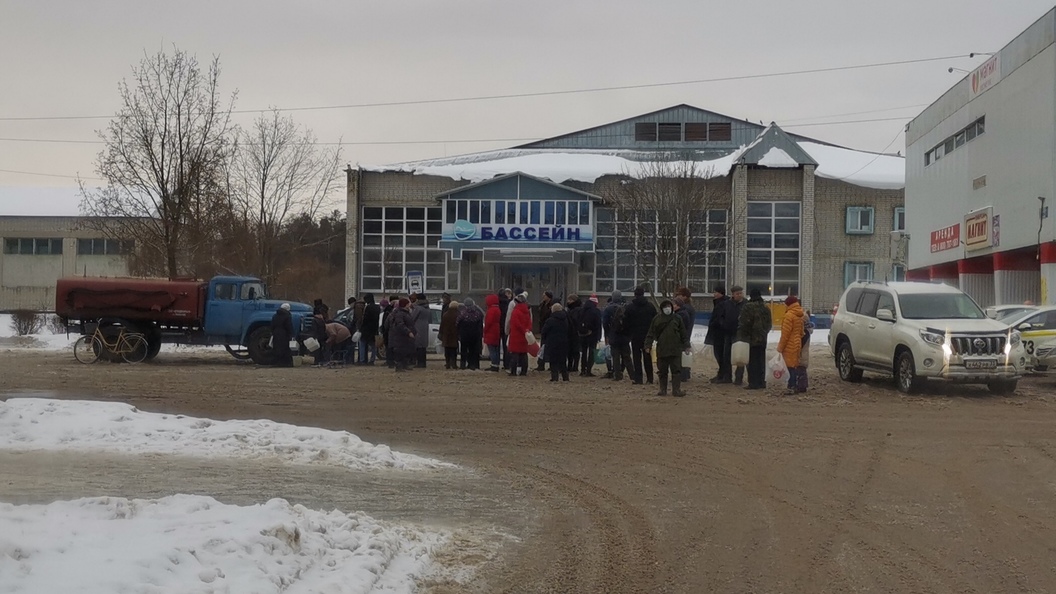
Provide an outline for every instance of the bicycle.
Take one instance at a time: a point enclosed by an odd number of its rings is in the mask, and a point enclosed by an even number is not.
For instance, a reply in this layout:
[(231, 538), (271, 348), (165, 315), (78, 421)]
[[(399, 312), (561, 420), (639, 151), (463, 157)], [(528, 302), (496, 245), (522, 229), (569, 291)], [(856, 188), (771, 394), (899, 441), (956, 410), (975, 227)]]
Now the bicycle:
[(104, 351), (111, 355), (119, 355), (126, 363), (138, 363), (144, 361), (149, 350), (147, 341), (143, 334), (132, 332), (126, 332), (125, 326), (120, 327), (120, 331), (113, 341), (109, 341), (98, 325), (91, 335), (82, 336), (74, 343), (74, 354), (76, 359), (83, 364), (93, 364), (103, 355)]

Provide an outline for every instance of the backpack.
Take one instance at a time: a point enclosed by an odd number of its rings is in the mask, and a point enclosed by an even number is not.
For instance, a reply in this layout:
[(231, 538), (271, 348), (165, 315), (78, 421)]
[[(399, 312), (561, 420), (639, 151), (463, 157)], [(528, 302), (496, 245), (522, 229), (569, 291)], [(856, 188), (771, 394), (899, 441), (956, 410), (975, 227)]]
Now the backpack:
[(613, 334), (625, 334), (627, 329), (626, 318), (626, 304), (620, 304), (614, 312), (612, 318), (610, 327), (611, 327)]
[(578, 311), (574, 317), (578, 322), (577, 327), (578, 325), (577, 334), (581, 337), (590, 337), (593, 333), (593, 329), (588, 318), (585, 311)]

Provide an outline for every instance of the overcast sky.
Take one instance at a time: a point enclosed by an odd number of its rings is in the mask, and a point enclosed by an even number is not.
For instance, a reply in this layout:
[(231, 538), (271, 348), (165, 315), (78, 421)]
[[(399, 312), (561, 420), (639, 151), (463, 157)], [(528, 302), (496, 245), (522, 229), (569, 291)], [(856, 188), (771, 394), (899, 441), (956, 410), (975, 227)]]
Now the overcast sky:
[[(1052, 7), (1053, 0), (890, 0), (883, 2), (828, 0), (727, 2), (618, 0), (505, 2), (494, 0), (277, 1), (273, 0), (153, 2), (125, 0), (47, 2), (0, 0), (0, 118), (111, 115), (118, 109), (117, 84), (145, 54), (178, 46), (206, 62), (219, 55), (223, 91), (238, 93), (236, 109), (284, 108), (425, 100), (671, 82), (961, 55), (956, 59), (827, 73), (538, 97), (416, 105), (315, 110), (292, 113), (296, 121), (311, 128), (322, 142), (344, 141), (347, 163), (378, 164), (494, 149), (569, 132), (682, 103), (753, 121), (776, 121), (790, 131), (863, 150), (905, 150), (901, 131), (907, 120), (965, 75), (947, 68), (972, 69), (984, 60), (966, 54), (998, 50)], [(99, 144), (16, 142), (7, 139), (94, 140), (105, 119), (0, 120), (0, 214), (76, 214), (75, 176), (92, 177)], [(888, 120), (824, 125), (802, 125), (865, 119)], [(249, 123), (252, 114), (236, 116), (236, 123)]]

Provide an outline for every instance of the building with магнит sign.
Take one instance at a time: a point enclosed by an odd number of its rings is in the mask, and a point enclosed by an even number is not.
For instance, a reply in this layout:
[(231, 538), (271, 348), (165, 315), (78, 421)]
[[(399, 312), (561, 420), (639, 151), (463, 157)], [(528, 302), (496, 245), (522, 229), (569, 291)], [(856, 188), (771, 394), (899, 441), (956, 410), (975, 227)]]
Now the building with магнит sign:
[(1056, 304), (1056, 222), (1048, 215), (1056, 193), (1056, 160), (1054, 156), (1056, 125), (1056, 9), (1053, 9), (937, 99), (907, 126), (906, 201), (908, 220), (908, 275), (910, 279), (942, 281), (961, 288), (983, 306), (1025, 303)]
[(861, 152), (786, 132), (776, 124), (765, 126), (685, 105), (678, 106), (507, 149), (385, 166), (349, 168), (347, 195), (348, 231), (346, 289), (349, 294), (407, 292), (407, 276), (422, 274), (426, 293), (479, 297), (502, 288), (525, 287), (534, 303), (545, 289), (560, 297), (571, 293), (607, 295), (616, 288), (626, 293), (644, 281), (658, 287), (658, 267), (635, 253), (650, 241), (644, 226), (629, 221), (614, 199), (626, 184), (637, 183), (660, 161), (690, 162), (707, 185), (708, 205), (685, 216), (693, 260), (678, 283), (705, 297), (715, 284), (740, 285), (777, 296), (796, 294), (808, 305), (827, 311), (839, 298), (847, 283), (862, 278), (900, 278), (903, 273), (892, 258), (891, 232), (904, 226), (903, 200), (904, 162), (900, 156)]

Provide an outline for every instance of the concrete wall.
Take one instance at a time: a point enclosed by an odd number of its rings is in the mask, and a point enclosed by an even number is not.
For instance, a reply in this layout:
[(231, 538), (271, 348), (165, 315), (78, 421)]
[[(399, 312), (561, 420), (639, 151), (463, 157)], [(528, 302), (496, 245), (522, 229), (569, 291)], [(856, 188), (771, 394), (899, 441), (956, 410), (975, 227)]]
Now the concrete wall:
[[(1053, 156), (1056, 151), (1056, 50), (1051, 11), (997, 54), (1002, 76), (997, 84), (969, 101), (971, 76), (964, 78), (913, 121), (907, 131), (907, 229), (909, 233), (909, 266), (914, 269), (1038, 244), (1040, 223), (1042, 242), (1054, 240), (1055, 216), (1039, 220), (1039, 195), (1056, 207), (1056, 173)], [(930, 232), (954, 225), (961, 225), (961, 242), (966, 238), (962, 220), (970, 211), (993, 206), (993, 215), (1000, 217), (1000, 246), (966, 252), (963, 246), (935, 253), (930, 252)], [(940, 160), (925, 166), (925, 153), (972, 122), (985, 115), (985, 134), (955, 149)]]
[(127, 262), (123, 256), (88, 255), (82, 256), (77, 254), (77, 239), (82, 238), (99, 238), (102, 234), (83, 224), (85, 220), (79, 217), (34, 217), (0, 216), (0, 246), (6, 238), (63, 238), (62, 255), (40, 255), (0, 254), (0, 310), (27, 309), (49, 311), (54, 309), (54, 290), (56, 282), (60, 277), (77, 275), (96, 276), (123, 276), (128, 274)]

